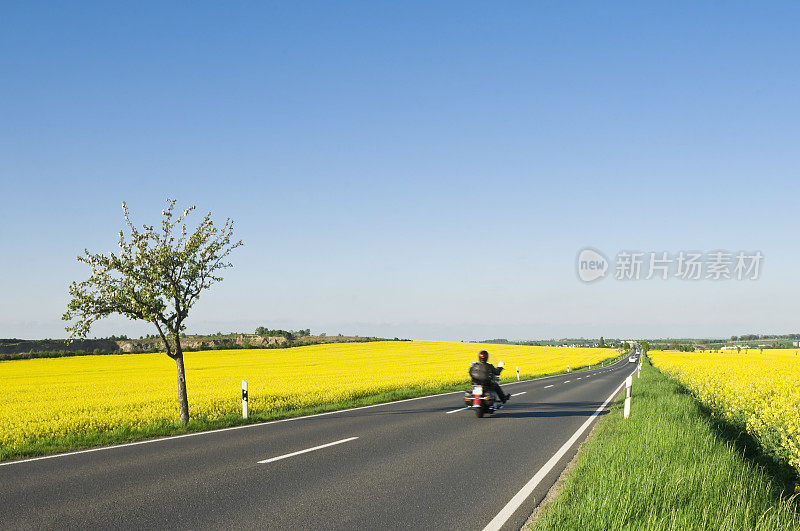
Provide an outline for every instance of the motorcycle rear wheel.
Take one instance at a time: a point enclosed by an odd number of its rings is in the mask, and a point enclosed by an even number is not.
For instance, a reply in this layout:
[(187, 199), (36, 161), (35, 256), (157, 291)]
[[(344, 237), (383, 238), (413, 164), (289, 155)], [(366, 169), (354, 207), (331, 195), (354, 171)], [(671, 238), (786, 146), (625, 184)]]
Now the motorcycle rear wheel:
[(482, 407), (478, 407), (480, 408), (475, 408), (476, 417), (481, 418), (484, 416), (484, 411)]

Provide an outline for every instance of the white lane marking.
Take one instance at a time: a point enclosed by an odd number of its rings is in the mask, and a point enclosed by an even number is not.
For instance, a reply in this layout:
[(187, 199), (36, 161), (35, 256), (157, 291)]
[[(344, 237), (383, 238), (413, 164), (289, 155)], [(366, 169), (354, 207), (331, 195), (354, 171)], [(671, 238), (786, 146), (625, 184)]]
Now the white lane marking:
[(570, 383), (570, 380), (568, 380), (563, 383), (567, 384), (565, 383)]
[(492, 531), (499, 530), (530, 495), (533, 491), (549, 472), (557, 465), (559, 461), (575, 443), (592, 422), (618, 394), (624, 385), (624, 380), (606, 400), (561, 447), (529, 481), (506, 505), (492, 520), (482, 531)]
[(521, 392), (514, 394), (511, 395), (512, 397), (522, 395), (527, 393), (524, 391), (522, 392)]
[(325, 444), (291, 453), (278, 456), (257, 462), (260, 464), (265, 464), (277, 461), (291, 457), (322, 449), (336, 445), (352, 441), (358, 439), (358, 437), (349, 437), (351, 438), (344, 439), (337, 441)]
[(463, 407), (461, 408), (446, 412), (446, 414), (450, 414), (456, 412), (464, 410), (469, 409), (469, 407)]
[(549, 388), (555, 386), (551, 384), (551, 385), (546, 386), (543, 388)]
[[(369, 405), (352, 408), (335, 410), (314, 414), (287, 418), (264, 422), (189, 433), (143, 440), (134, 442), (100, 447), (17, 460), (0, 462), (0, 467), (27, 463), (37, 461), (116, 449), (191, 437), (244, 429), (267, 426), (278, 423), (291, 422), (318, 417), (337, 414), (342, 414), (354, 411), (391, 405), (401, 403), (463, 393), (465, 391), (454, 391), (449, 392)], [(504, 386), (519, 384), (530, 383), (562, 376), (559, 374), (526, 380), (504, 383)]]
[(578, 376), (577, 380), (581, 380), (583, 378), (579, 377)]

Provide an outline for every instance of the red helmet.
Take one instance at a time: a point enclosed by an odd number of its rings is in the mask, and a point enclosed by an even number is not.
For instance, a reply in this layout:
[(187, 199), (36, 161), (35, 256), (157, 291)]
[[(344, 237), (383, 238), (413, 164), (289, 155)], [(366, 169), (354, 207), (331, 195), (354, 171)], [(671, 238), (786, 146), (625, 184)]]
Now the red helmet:
[(487, 362), (488, 360), (488, 352), (485, 350), (483, 350), (479, 352), (478, 357), (480, 362)]

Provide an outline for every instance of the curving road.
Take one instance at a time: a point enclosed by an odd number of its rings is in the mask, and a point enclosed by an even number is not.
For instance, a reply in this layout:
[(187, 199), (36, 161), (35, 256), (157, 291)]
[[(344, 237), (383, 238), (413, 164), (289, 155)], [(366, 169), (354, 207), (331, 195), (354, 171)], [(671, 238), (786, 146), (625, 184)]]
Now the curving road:
[(596, 419), (636, 365), (625, 360), (606, 368), (504, 385), (515, 397), (493, 417), (479, 419), (463, 407), (463, 393), (451, 393), (344, 411), (15, 462), (0, 463), (0, 529), (43, 528), (265, 528), (364, 529), (391, 528), (448, 529), (519, 529), (567, 464)]

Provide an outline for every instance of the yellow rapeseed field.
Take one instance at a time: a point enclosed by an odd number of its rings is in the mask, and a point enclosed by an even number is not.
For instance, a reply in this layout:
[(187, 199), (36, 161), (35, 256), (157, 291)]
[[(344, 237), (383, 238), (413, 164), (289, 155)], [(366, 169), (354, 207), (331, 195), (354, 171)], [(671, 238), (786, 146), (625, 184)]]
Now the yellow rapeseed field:
[(748, 432), (752, 435), (767, 449), (800, 471), (800, 357), (797, 350), (752, 349), (740, 351), (721, 351), (687, 353), (671, 351), (653, 351), (649, 353), (655, 366), (679, 380), (695, 393), (698, 398), (716, 413), (734, 422), (744, 424)]
[[(319, 405), (411, 387), (422, 387), (463, 382), (467, 377), (468, 362), (475, 360), (478, 351), (485, 347), (490, 353), (490, 362), (506, 361), (507, 376), (514, 374), (518, 365), (522, 374), (530, 376), (566, 370), (568, 365), (575, 367), (593, 364), (616, 354), (612, 349), (558, 348), (415, 341), (325, 344), (284, 349), (189, 352), (185, 355), (190, 418), (214, 420), (229, 414), (241, 414), (241, 380), (248, 380), (251, 413), (263, 413)], [(0, 362), (0, 447), (13, 450), (28, 442), (75, 433), (104, 432), (123, 426), (139, 428), (163, 421), (177, 421), (176, 371), (174, 362), (164, 354), (138, 354), (71, 357)]]

